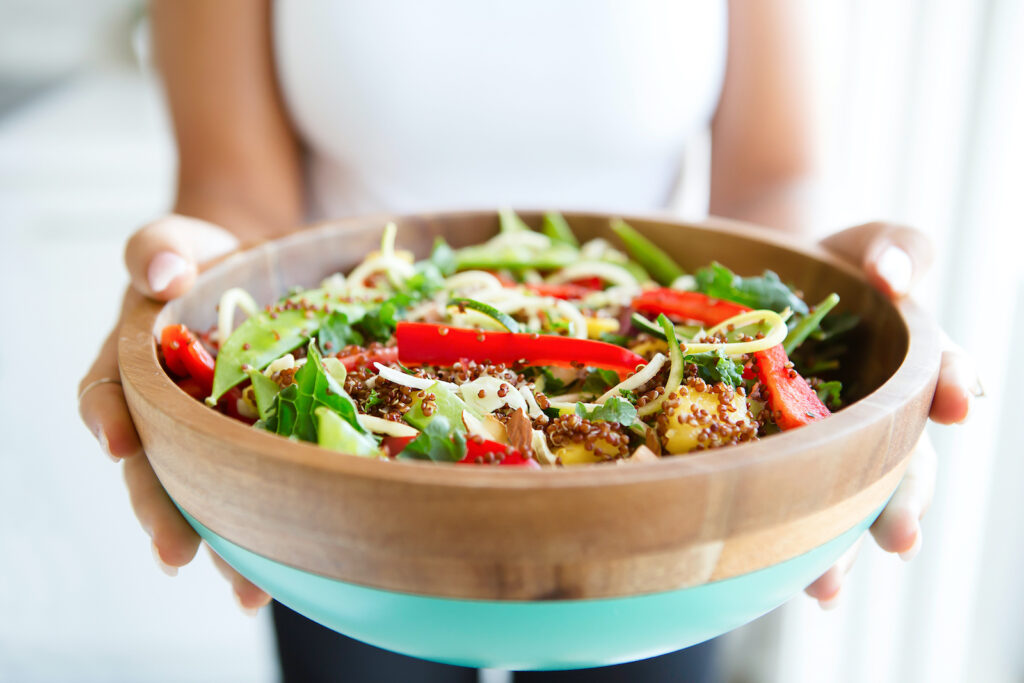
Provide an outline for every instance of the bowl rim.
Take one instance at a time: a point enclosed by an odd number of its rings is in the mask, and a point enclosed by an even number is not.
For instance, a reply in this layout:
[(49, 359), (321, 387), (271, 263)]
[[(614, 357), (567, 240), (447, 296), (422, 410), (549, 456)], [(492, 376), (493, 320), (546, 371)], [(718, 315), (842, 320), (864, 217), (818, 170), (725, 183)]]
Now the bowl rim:
[[(939, 360), (940, 346), (937, 326), (918, 304), (907, 298), (888, 303), (894, 307), (907, 333), (907, 350), (897, 370), (879, 388), (825, 420), (753, 442), (624, 467), (582, 467), (523, 469), (453, 467), (453, 463), (380, 460), (342, 454), (315, 445), (288, 439), (254, 429), (211, 408), (180, 390), (158, 363), (154, 327), (166, 304), (142, 298), (127, 311), (118, 335), (118, 351), (121, 376), (137, 390), (139, 399), (188, 426), (190, 430), (213, 440), (231, 440), (257, 458), (364, 479), (458, 489), (551, 489), (642, 484), (651, 481), (742, 468), (754, 462), (764, 465), (798, 455), (881, 420), (934, 382)], [(812, 258), (866, 283), (861, 271), (815, 243), (734, 220), (712, 217), (702, 221), (686, 221), (664, 213), (611, 214), (606, 212), (564, 210), (566, 216), (609, 218), (615, 215), (628, 221), (649, 221), (752, 239)], [(285, 237), (232, 254), (199, 275), (203, 279), (233, 268), (242, 259), (249, 259), (317, 233), (364, 229), (368, 223), (494, 215), (494, 210), (460, 210), (402, 214), (380, 213), (319, 222)], [(522, 214), (533, 214), (535, 209), (515, 209)]]

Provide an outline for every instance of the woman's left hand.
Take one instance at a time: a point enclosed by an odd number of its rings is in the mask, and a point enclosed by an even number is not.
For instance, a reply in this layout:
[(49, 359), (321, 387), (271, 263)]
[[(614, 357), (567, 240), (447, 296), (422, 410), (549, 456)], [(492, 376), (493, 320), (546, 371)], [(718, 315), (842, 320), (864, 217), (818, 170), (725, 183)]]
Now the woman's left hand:
[[(874, 222), (845, 230), (822, 240), (823, 246), (845, 259), (862, 267), (869, 280), (882, 292), (894, 299), (907, 295), (915, 283), (929, 268), (933, 257), (931, 244), (923, 234), (910, 228), (887, 223)], [(885, 508), (871, 527), (871, 532), (878, 545), (885, 551), (899, 554), (902, 559), (909, 560), (917, 554), (922, 542), (920, 520), (931, 502), (936, 483), (936, 453), (925, 434), (916, 446), (903, 479)], [(938, 380), (930, 411), (931, 420), (943, 424), (963, 423), (969, 416), (973, 399), (984, 395), (971, 359), (947, 338), (942, 356)], [(844, 577), (856, 555), (859, 543), (853, 546), (833, 567), (804, 590), (827, 610), (836, 604)]]

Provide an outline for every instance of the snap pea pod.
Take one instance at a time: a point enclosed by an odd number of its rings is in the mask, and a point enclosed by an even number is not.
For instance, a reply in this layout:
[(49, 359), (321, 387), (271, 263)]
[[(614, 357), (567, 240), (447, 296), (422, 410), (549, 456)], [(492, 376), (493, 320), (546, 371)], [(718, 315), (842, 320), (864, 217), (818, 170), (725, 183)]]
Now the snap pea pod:
[(284, 306), (295, 305), (299, 308), (276, 307), (270, 312), (264, 311), (246, 320), (221, 344), (216, 361), (212, 393), (206, 403), (215, 403), (223, 394), (246, 378), (248, 369), (261, 369), (282, 355), (299, 347), (315, 334), (329, 314), (338, 311), (345, 312), (353, 323), (366, 315), (363, 306), (332, 302), (328, 293), (322, 290), (312, 290), (289, 297)]
[(665, 252), (621, 219), (613, 219), (610, 225), (611, 229), (620, 237), (632, 257), (659, 283), (668, 287), (675, 279), (685, 274), (684, 270)]
[(499, 228), (501, 233), (512, 232), (519, 232), (530, 231), (530, 229), (514, 211), (507, 209), (499, 209)]
[(564, 267), (578, 261), (579, 251), (568, 244), (554, 244), (549, 248), (541, 250), (524, 246), (513, 246), (498, 248), (483, 246), (466, 247), (456, 251), (456, 265), (459, 270), (475, 269), (488, 270), (499, 270), (504, 269), (519, 270), (527, 268), (534, 268), (538, 270), (550, 270)]
[(574, 247), (578, 247), (579, 243), (564, 217), (560, 213), (554, 212), (546, 212), (543, 217), (541, 229), (543, 233), (549, 237), (554, 242), (567, 244)]
[(832, 293), (814, 307), (814, 311), (805, 317), (789, 331), (783, 345), (787, 355), (791, 354), (813, 331), (819, 327), (825, 315), (833, 309), (840, 301), (838, 294)]

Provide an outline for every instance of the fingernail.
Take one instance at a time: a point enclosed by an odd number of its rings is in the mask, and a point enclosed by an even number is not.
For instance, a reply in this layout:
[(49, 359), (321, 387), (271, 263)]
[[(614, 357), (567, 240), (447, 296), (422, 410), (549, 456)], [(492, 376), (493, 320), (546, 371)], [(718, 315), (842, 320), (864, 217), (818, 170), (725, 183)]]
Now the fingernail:
[(985, 392), (983, 386), (979, 377), (975, 375), (973, 382), (968, 385), (968, 389), (971, 394), (976, 398), (980, 398), (985, 396)]
[(911, 547), (904, 551), (899, 553), (899, 557), (904, 561), (910, 561), (919, 553), (922, 543), (922, 535), (920, 529), (918, 529), (915, 539)]
[(906, 251), (891, 243), (880, 254), (875, 264), (876, 270), (894, 292), (900, 294), (906, 294), (909, 290), (913, 273), (913, 265), (909, 255)]
[(165, 251), (155, 255), (148, 266), (147, 277), (150, 288), (155, 293), (161, 292), (167, 288), (174, 279), (188, 270), (188, 264), (180, 255)]
[(236, 602), (240, 610), (247, 616), (251, 617), (255, 617), (259, 614), (260, 608), (247, 607), (243, 605), (241, 598), (237, 593), (233, 593)]
[(178, 572), (178, 568), (169, 565), (164, 562), (161, 557), (155, 542), (151, 543), (151, 547), (154, 559), (158, 567), (167, 575), (171, 577), (177, 576)]
[(841, 590), (836, 592), (833, 596), (825, 600), (819, 600), (819, 605), (822, 610), (827, 611), (833, 611), (839, 606), (840, 602)]
[(120, 458), (114, 456), (111, 452), (108, 439), (102, 426), (98, 425), (94, 431), (94, 435), (106, 456), (112, 461), (116, 463), (120, 462)]

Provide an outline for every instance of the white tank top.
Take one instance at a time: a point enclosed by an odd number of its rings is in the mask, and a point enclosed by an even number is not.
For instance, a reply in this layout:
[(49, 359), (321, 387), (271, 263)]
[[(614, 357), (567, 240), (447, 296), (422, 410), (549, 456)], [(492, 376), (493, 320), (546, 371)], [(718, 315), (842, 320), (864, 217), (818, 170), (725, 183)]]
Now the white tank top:
[(518, 0), (504, 3), (464, 0), (276, 0), (273, 24), (276, 64), (286, 106), (308, 150), (309, 198), (312, 218), (372, 212), (511, 206), (646, 211), (666, 207), (678, 179), (687, 143), (706, 129), (718, 100), (724, 72), (727, 22), (725, 0)]

